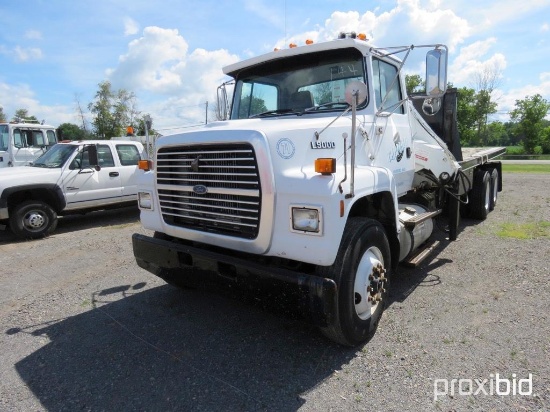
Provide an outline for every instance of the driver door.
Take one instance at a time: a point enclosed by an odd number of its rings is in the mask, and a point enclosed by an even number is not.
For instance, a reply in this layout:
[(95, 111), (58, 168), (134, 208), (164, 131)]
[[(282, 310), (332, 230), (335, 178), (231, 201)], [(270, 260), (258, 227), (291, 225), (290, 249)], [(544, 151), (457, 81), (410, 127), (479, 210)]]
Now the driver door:
[(119, 203), (121, 200), (122, 193), (119, 167), (115, 165), (113, 154), (109, 145), (103, 145), (99, 144), (97, 148), (100, 171), (90, 166), (89, 159), (88, 150), (86, 146), (80, 151), (77, 154), (68, 167), (63, 171), (63, 188), (67, 201), (66, 209), (78, 209)]

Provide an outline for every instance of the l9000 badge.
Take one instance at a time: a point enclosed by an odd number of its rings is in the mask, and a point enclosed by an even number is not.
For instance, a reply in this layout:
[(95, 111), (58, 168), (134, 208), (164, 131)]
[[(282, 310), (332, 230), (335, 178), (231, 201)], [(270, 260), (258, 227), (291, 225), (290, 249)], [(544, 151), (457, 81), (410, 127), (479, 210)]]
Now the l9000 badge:
[(336, 147), (335, 142), (315, 141), (314, 143), (312, 140), (311, 144), (311, 148), (314, 149), (333, 149)]

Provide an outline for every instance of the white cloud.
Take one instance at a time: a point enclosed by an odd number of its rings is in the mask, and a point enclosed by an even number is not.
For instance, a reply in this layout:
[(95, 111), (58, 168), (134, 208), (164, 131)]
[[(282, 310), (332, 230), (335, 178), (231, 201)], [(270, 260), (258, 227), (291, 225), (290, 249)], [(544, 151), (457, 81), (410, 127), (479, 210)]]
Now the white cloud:
[[(308, 37), (323, 41), (335, 39), (340, 32), (361, 32), (367, 34), (368, 40), (380, 47), (408, 44), (442, 43), (447, 44), (451, 52), (469, 36), (471, 29), (467, 20), (460, 17), (453, 11), (449, 9), (437, 9), (438, 1), (432, 1), (427, 7), (423, 6), (419, 0), (399, 0), (394, 8), (388, 11), (377, 14), (369, 10), (362, 14), (357, 11), (336, 11), (325, 21), (324, 26), (318, 28), (315, 33), (297, 33), (290, 39), (301, 40), (297, 43), (303, 43), (304, 39)], [(286, 47), (283, 40), (278, 40), (276, 47)], [(408, 33), (404, 41), (403, 33)]]
[(478, 41), (461, 48), (458, 55), (451, 64), (449, 70), (449, 78), (453, 84), (459, 86), (463, 85), (469, 87), (475, 88), (476, 84), (471, 84), (480, 74), (487, 73), (493, 73), (496, 75), (501, 76), (507, 65), (506, 57), (501, 53), (495, 53), (488, 57), (486, 57), (490, 50), (498, 40), (492, 37), (482, 41)]
[(30, 115), (34, 115), (40, 121), (44, 120), (48, 124), (56, 126), (62, 123), (69, 122), (74, 122), (73, 110), (69, 107), (61, 105), (43, 105), (36, 98), (33, 92), (28, 85), (12, 85), (4, 83), (0, 83), (0, 99), (3, 105), (3, 111), (10, 120), (18, 109), (26, 109)]
[(14, 55), (16, 60), (22, 62), (33, 60), (40, 60), (43, 56), (42, 50), (39, 48), (24, 48), (20, 46), (16, 46), (13, 51), (13, 55)]
[(238, 60), (237, 56), (229, 54), (226, 50), (208, 51), (204, 49), (197, 49), (188, 54), (189, 45), (176, 29), (165, 29), (157, 27), (145, 27), (142, 37), (129, 42), (127, 54), (120, 56), (118, 67), (108, 70), (107, 74), (115, 89), (123, 88), (135, 92), (139, 100), (140, 94), (146, 94), (150, 97), (148, 107), (139, 107), (139, 109), (156, 115), (155, 124), (170, 125), (185, 122), (195, 122), (199, 119), (204, 119), (204, 103), (208, 100), (212, 104), (216, 95), (216, 90), (225, 77), (222, 71), (222, 67)]
[(244, 5), (245, 9), (257, 15), (262, 19), (268, 22), (272, 25), (279, 28), (284, 26), (284, 20), (283, 16), (284, 6), (274, 7), (273, 4), (280, 4), (276, 2), (272, 2), (253, 0), (245, 0)]
[(42, 38), (42, 34), (40, 31), (36, 30), (30, 30), (25, 33), (25, 38), (35, 40), (41, 40)]
[(550, 25), (547, 23), (545, 23), (541, 26), (540, 31), (544, 33), (544, 32), (548, 32), (550, 29)]
[(138, 33), (139, 29), (139, 25), (136, 21), (129, 17), (125, 17), (124, 20), (124, 35), (127, 36), (134, 35)]
[(539, 75), (540, 82), (537, 84), (529, 84), (515, 89), (511, 89), (505, 93), (502, 93), (502, 97), (499, 101), (499, 112), (508, 112), (514, 109), (516, 100), (522, 100), (527, 97), (531, 97), (539, 93), (544, 99), (550, 100), (550, 72), (544, 72)]

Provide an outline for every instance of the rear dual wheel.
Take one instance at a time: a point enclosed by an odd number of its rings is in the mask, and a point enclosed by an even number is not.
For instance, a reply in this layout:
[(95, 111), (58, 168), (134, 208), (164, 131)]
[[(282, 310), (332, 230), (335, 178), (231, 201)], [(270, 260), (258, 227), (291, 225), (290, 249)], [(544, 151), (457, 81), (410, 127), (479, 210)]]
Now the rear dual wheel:
[(470, 207), (470, 216), (475, 219), (481, 220), (485, 220), (490, 210), (491, 200), (491, 181), (490, 174), (485, 170), (477, 170), (474, 175), (473, 183), (473, 187), (470, 193), (469, 199)]
[(384, 309), (388, 295), (390, 262), (390, 249), (388, 240), (384, 229), (380, 223), (374, 220), (365, 218), (351, 218), (345, 228), (343, 237), (336, 260), (332, 266), (320, 269), (320, 275), (334, 280), (337, 285), (337, 312), (334, 316), (333, 323), (329, 326), (320, 329), (330, 339), (345, 346), (355, 346), (368, 340), (374, 333)]

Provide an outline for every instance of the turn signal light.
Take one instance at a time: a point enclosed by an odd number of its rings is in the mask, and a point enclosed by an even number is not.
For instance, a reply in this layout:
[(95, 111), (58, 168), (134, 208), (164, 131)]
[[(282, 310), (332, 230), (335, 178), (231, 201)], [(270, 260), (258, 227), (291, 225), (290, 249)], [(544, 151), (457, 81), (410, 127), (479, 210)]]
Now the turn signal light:
[(148, 160), (139, 160), (138, 163), (138, 169), (146, 171), (149, 171), (152, 167), (152, 162)]
[(315, 160), (315, 171), (316, 173), (320, 173), (323, 175), (328, 175), (332, 174), (336, 172), (336, 159), (334, 158), (319, 158)]

